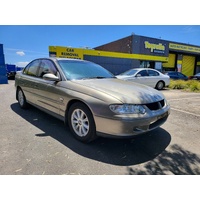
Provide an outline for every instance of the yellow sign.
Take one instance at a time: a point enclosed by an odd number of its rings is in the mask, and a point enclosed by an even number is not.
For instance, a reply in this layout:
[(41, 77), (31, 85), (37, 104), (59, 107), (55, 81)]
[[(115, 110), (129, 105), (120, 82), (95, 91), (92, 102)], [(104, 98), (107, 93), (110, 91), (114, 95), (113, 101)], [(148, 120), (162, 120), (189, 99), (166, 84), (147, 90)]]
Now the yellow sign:
[(158, 44), (150, 43), (147, 41), (143, 42), (145, 43), (145, 48), (147, 49), (151, 49), (151, 52), (154, 52), (154, 50), (159, 50), (164, 51), (165, 50), (165, 46), (160, 43)]
[(52, 55), (53, 55), (57, 57), (66, 58), (79, 59), (83, 59), (83, 49), (76, 48), (66, 47), (53, 46), (49, 46), (50, 57)]
[(130, 59), (149, 60), (156, 61), (167, 62), (168, 61), (168, 57), (160, 56), (149, 55), (137, 54), (123, 53), (104, 51), (100, 51), (92, 49), (70, 48), (72, 47), (51, 46), (49, 46), (49, 56), (52, 57), (69, 58), (82, 59), (83, 61), (85, 55), (86, 56), (91, 56), (106, 57), (119, 58)]
[(186, 51), (191, 52), (200, 53), (200, 48), (198, 47), (184, 45), (172, 43), (169, 43), (169, 48), (172, 49)]

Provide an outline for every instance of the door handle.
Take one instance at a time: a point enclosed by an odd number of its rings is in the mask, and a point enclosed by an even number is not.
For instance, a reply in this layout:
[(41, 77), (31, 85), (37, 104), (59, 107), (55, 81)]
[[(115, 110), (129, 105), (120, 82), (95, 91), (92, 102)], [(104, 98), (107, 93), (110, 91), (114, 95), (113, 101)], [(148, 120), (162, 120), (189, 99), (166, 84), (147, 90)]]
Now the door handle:
[(64, 98), (60, 97), (59, 100), (61, 102), (65, 101), (64, 100)]

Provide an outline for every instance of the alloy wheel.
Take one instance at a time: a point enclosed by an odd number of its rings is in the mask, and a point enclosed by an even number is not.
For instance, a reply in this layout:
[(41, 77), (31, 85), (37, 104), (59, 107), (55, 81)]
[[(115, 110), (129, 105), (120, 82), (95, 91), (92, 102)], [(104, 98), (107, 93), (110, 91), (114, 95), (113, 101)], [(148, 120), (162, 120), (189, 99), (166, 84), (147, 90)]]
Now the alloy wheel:
[(83, 137), (87, 135), (89, 131), (89, 121), (87, 116), (83, 110), (79, 109), (75, 109), (72, 114), (71, 117), (71, 123), (74, 130), (74, 131), (78, 136)]

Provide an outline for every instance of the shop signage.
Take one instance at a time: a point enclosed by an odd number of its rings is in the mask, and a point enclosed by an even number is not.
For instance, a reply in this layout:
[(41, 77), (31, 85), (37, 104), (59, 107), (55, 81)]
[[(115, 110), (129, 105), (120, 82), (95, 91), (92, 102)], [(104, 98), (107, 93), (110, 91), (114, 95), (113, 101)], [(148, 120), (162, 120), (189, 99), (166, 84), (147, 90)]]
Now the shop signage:
[(169, 48), (171, 49), (184, 51), (189, 52), (200, 53), (200, 48), (198, 47), (185, 45), (172, 43), (169, 43)]
[(145, 46), (145, 49), (151, 49), (149, 50), (153, 53), (159, 53), (164, 54), (165, 48), (165, 47), (162, 43), (154, 44), (156, 43), (151, 43), (147, 41), (144, 42)]
[(169, 51), (169, 42), (164, 40), (153, 38), (152, 38), (141, 36), (134, 35), (133, 37), (132, 52), (134, 54), (138, 54), (147, 55), (163, 57), (163, 56), (168, 57)]
[(75, 48), (66, 47), (56, 46), (49, 46), (49, 53), (50, 57), (58, 57), (77, 59), (83, 59), (83, 49)]
[(72, 58), (78, 59), (82, 59), (82, 56), (79, 55), (80, 51), (81, 50), (77, 50), (72, 48), (67, 48), (66, 50), (61, 52), (61, 54), (63, 57)]

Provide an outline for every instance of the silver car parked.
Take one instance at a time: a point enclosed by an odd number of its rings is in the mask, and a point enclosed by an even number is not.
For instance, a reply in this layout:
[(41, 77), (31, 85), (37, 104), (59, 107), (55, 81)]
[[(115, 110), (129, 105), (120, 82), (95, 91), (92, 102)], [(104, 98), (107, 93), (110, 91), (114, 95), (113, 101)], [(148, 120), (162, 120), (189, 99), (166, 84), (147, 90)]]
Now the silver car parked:
[(117, 79), (109, 72), (102, 67), (94, 63), (81, 60), (58, 58), (42, 58), (31, 61), (22, 72), (18, 72), (15, 77), (16, 97), (21, 108), (27, 108), (29, 103), (44, 111), (62, 120), (69, 125), (71, 131), (76, 138), (83, 142), (89, 142), (93, 140), (98, 136), (106, 136), (127, 137), (136, 135), (147, 132), (160, 126), (167, 120), (170, 108), (162, 93), (152, 88), (142, 85)]
[(169, 76), (162, 73), (157, 70), (153, 69), (145, 68), (133, 68), (117, 76), (116, 77), (123, 80), (130, 81), (142, 84), (152, 87), (158, 90), (162, 90), (164, 87), (169, 86), (170, 82), (170, 78)]

